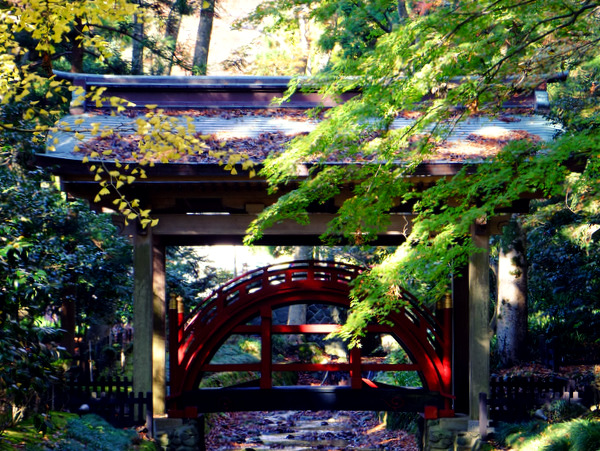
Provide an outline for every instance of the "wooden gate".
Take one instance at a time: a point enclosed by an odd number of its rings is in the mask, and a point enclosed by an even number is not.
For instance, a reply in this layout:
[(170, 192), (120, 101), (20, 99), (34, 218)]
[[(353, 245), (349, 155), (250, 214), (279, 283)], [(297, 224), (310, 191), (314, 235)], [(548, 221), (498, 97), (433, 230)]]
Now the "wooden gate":
[[(169, 311), (170, 391), (168, 412), (171, 417), (194, 417), (200, 412), (251, 410), (376, 410), (421, 411), (429, 418), (453, 415), (451, 397), (452, 306), (442, 306), (434, 314), (418, 304), (418, 300), (405, 290), (399, 293), (408, 306), (390, 314), (384, 324), (368, 325), (367, 333), (390, 334), (400, 343), (413, 362), (409, 364), (376, 363), (364, 361), (360, 347), (351, 348), (347, 362), (281, 364), (273, 362), (272, 339), (275, 334), (328, 334), (340, 328), (338, 324), (273, 325), (273, 310), (284, 306), (313, 303), (350, 307), (350, 282), (361, 272), (362, 268), (341, 263), (321, 261), (295, 261), (257, 269), (230, 281), (212, 294), (200, 307), (185, 318), (181, 309), (173, 302)], [(253, 334), (261, 337), (261, 357), (258, 363), (232, 364), (215, 364), (210, 361), (222, 344), (233, 334)], [(273, 373), (282, 371), (308, 372), (347, 372), (350, 376), (349, 386), (309, 386), (273, 387)], [(253, 371), (261, 374), (256, 386), (243, 385), (225, 388), (198, 388), (204, 372)], [(418, 371), (424, 388), (404, 388), (376, 383), (363, 376), (376, 371)]]

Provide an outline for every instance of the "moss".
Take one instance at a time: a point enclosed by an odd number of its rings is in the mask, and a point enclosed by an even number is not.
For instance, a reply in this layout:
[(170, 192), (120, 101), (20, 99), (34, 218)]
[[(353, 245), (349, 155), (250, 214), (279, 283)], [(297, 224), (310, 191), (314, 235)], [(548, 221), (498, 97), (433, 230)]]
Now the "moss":
[(82, 417), (74, 419), (68, 422), (66, 427), (67, 431), (66, 435), (67, 439), (64, 444), (61, 444), (61, 449), (70, 450), (89, 450), (106, 451), (127, 450), (131, 448), (133, 442), (137, 437), (136, 431), (115, 429), (103, 419), (96, 415), (86, 415)]
[(22, 445), (27, 446), (27, 449), (44, 449), (46, 443), (50, 441), (55, 433), (65, 429), (68, 422), (77, 417), (76, 414), (61, 412), (51, 412), (45, 415), (37, 415), (19, 423), (13, 427), (6, 430), (0, 437), (0, 450), (5, 450), (14, 449), (16, 445)]
[[(50, 450), (63, 451), (125, 451), (133, 449), (151, 451), (156, 450), (154, 443), (140, 440), (136, 432), (132, 430), (116, 429), (104, 420), (96, 415), (88, 415), (81, 417), (75, 414), (59, 412), (51, 412), (43, 418), (43, 425), (38, 418), (32, 418), (20, 423), (15, 427), (7, 431), (0, 439), (0, 450), (5, 451), (12, 450), (18, 447), (30, 451), (46, 451)], [(39, 432), (42, 425), (43, 432)]]

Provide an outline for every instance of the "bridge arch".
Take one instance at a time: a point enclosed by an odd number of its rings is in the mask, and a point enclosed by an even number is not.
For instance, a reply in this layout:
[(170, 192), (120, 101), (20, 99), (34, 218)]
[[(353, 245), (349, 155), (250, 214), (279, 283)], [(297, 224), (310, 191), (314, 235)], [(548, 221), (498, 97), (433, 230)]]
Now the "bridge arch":
[[(191, 399), (207, 399), (208, 393), (213, 395), (215, 389), (197, 390), (203, 373), (223, 371), (260, 371), (259, 389), (264, 391), (273, 390), (272, 373), (278, 371), (344, 371), (350, 374), (350, 389), (354, 392), (351, 398), (358, 399), (356, 391), (377, 388), (378, 385), (361, 377), (367, 371), (417, 371), (423, 383), (422, 397), (425, 403), (431, 403), (432, 396), (438, 398), (429, 411), (450, 413), (451, 371), (451, 308), (441, 308), (434, 314), (418, 304), (417, 299), (405, 290), (399, 293), (407, 302), (408, 306), (390, 314), (385, 325), (375, 324), (368, 326), (367, 332), (390, 334), (399, 342), (412, 360), (413, 364), (364, 363), (359, 348), (351, 349), (348, 363), (304, 364), (277, 364), (272, 362), (271, 347), (273, 334), (308, 333), (328, 334), (341, 326), (332, 324), (273, 325), (273, 309), (294, 304), (325, 304), (348, 308), (350, 304), (350, 284), (364, 268), (341, 263), (310, 260), (289, 262), (256, 269), (230, 281), (218, 289), (198, 308), (185, 318), (175, 305), (170, 305), (170, 379), (172, 412), (181, 411), (182, 404), (188, 407)], [(211, 364), (211, 358), (231, 334), (260, 334), (262, 344), (260, 362), (249, 364)], [(200, 410), (208, 411), (229, 410), (230, 406), (211, 406), (203, 400)], [(231, 407), (231, 410), (252, 410), (242, 402), (239, 409)], [(231, 404), (231, 397), (241, 395), (229, 393), (226, 400)], [(406, 410), (406, 402), (400, 401), (401, 410)], [(250, 399), (255, 400), (258, 394), (254, 392)], [(380, 389), (377, 394), (389, 396)], [(260, 320), (250, 323), (254, 317)]]

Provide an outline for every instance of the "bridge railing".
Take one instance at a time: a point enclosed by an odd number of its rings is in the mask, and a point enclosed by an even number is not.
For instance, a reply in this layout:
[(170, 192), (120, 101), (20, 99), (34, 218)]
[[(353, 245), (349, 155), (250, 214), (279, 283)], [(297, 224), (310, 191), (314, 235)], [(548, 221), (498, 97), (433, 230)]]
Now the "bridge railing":
[(364, 269), (358, 266), (331, 262), (306, 260), (283, 263), (263, 267), (252, 270), (229, 281), (224, 284), (208, 296), (205, 301), (190, 313), (185, 320), (185, 328), (196, 321), (200, 321), (204, 324), (208, 324), (216, 312), (237, 302), (241, 302), (243, 297), (248, 294), (254, 294), (262, 289), (276, 286), (286, 281), (291, 282), (308, 279), (315, 280), (330, 281), (340, 283), (350, 283)]

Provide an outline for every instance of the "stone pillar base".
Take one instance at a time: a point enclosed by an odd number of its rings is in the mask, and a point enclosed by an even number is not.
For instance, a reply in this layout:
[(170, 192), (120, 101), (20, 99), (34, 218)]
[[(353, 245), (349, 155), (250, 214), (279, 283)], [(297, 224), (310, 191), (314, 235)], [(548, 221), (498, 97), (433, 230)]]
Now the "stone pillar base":
[(424, 420), (423, 440), (422, 447), (423, 451), (484, 451), (493, 449), (489, 444), (481, 441), (477, 427), (471, 427), (472, 423), (467, 416), (457, 416), (453, 418), (442, 418), (434, 420)]
[(205, 451), (204, 436), (204, 425), (203, 416), (197, 419), (190, 420), (167, 418), (155, 418), (154, 422), (155, 426), (155, 437), (160, 448), (164, 451)]

